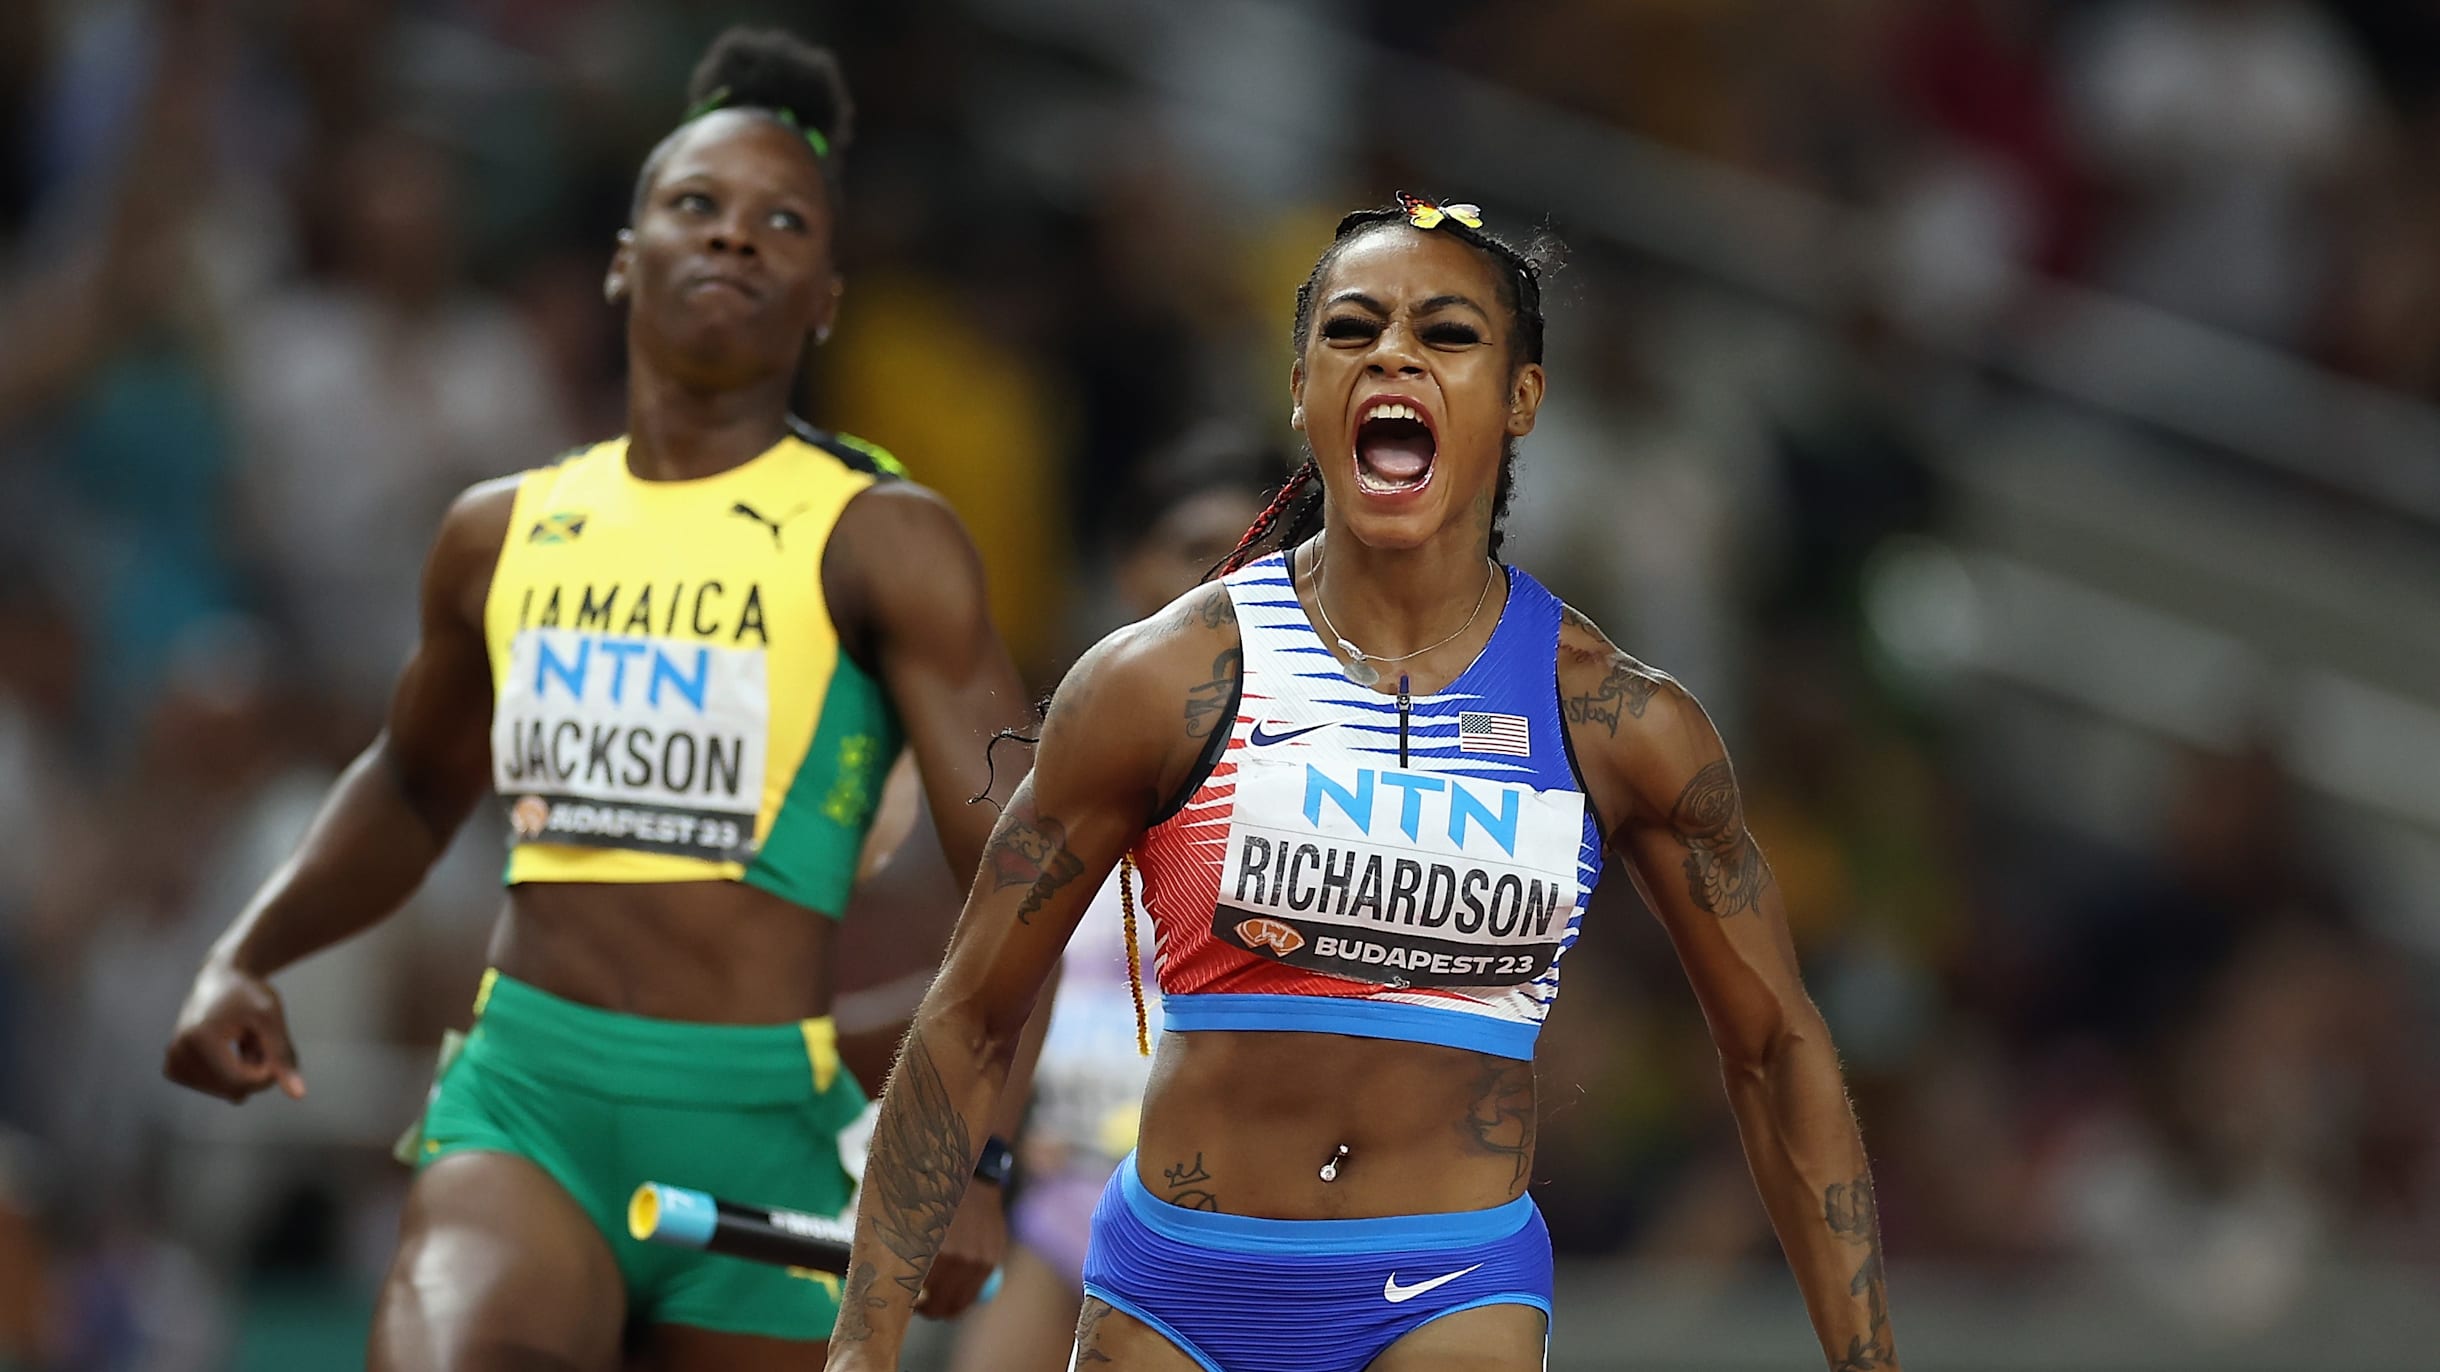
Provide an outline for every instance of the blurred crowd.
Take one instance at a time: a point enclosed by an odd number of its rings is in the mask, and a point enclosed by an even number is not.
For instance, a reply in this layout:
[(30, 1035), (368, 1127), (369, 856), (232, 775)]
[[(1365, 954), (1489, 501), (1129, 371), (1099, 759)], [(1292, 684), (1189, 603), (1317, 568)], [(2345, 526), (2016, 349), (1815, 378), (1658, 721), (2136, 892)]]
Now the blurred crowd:
[[(1284, 443), (1287, 303), (1337, 212), (1402, 187), (1468, 199), (1434, 178), (1427, 102), (1371, 100), (1363, 70), (1207, 30), (1229, 7), (1066, 4), (1158, 47), (1285, 73), (1271, 115), (1335, 125), (1307, 154), (1263, 153), (1036, 42), (999, 2), (685, 6), (648, 0), (41, 0), (0, 6), (0, 833), (0, 1318), (0, 1368), (307, 1366), (295, 1349), (354, 1338), (405, 1179), (383, 1156), (422, 1090), (415, 1065), (470, 995), (496, 893), (497, 837), (473, 833), (409, 915), (289, 983), (313, 1101), (227, 1109), (169, 1093), (157, 1055), (200, 950), (295, 838), (326, 782), (370, 736), (408, 641), (423, 547), (455, 490), (621, 428), (621, 333), (599, 284), (639, 159), (675, 121), (686, 66), (723, 22), (778, 19), (840, 49), (862, 109), (841, 242), (847, 308), (805, 383), (808, 416), (884, 443), (957, 505), (984, 550), (999, 618), (1040, 686), (1110, 620), (1105, 559), (1134, 471), (1214, 420)], [(1313, 11), (1378, 44), (1869, 212), (1877, 302), (1794, 345), (1757, 346), (1648, 262), (1587, 252), (1552, 293), (1552, 401), (1526, 451), (1509, 552), (1707, 700), (1729, 737), (1874, 1149), (1892, 1260), (2013, 1271), (2084, 1262), (2195, 1320), (2274, 1319), (2334, 1259), (2440, 1262), (2440, 1113), (2432, 971), (2370, 931), (2395, 925), (2329, 811), (2306, 802), (2273, 746), (2177, 755), (2150, 826), (2097, 841), (1983, 768), (1972, 694), (1915, 689), (1873, 647), (1860, 602), (1875, 552), (1943, 527), (1923, 337), (2007, 330), (2015, 304), (1994, 261), (2081, 281), (2416, 396), (2440, 400), (2440, 4), (2427, 0), (1504, 0), (1336, 0)], [(1664, 938), (1613, 882), (1544, 1046), (1543, 1202), (1564, 1253), (1730, 1261), (1770, 1253), (1700, 1024)]]

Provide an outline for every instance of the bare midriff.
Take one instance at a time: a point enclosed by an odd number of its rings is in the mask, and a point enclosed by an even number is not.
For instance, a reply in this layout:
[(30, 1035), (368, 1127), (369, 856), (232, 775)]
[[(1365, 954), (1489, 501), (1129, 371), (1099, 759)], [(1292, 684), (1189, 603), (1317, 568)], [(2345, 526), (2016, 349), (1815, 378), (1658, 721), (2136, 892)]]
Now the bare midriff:
[(826, 1015), (832, 999), (832, 945), (838, 920), (736, 882), (630, 884), (524, 883), (511, 888), (507, 908), (492, 937), (489, 960), (501, 973), (561, 998), (602, 1009), (665, 1020), (727, 1024), (777, 1024)]
[[(1303, 1032), (1198, 1031), (1165, 1033), (1144, 1107), (1136, 1166), (1148, 1193), (1175, 1204), (1230, 1214), (1285, 1219), (1344, 1219), (1486, 1209), (1520, 1196), (1530, 1176), (1534, 1123), (1532, 1064), (1448, 1047)], [(1320, 1174), (1334, 1157), (1340, 1160), (1331, 1181)]]

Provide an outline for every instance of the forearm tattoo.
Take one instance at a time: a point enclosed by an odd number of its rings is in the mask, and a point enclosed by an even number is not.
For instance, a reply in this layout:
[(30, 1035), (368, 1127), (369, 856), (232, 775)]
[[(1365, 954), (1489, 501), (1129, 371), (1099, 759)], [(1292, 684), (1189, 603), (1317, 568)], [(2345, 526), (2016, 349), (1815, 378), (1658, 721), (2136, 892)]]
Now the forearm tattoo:
[(1529, 1175), (1537, 1128), (1534, 1068), (1530, 1061), (1486, 1065), (1478, 1076), (1476, 1097), (1460, 1127), (1468, 1146), (1478, 1151), (1507, 1158), (1514, 1164), (1509, 1197), (1520, 1194)]
[(1242, 669), (1242, 650), (1232, 646), (1213, 660), (1210, 679), (1189, 689), (1184, 708), (1185, 730), (1188, 738), (1201, 739), (1208, 737), (1215, 728), (1226, 727)]
[(1220, 1209), (1216, 1194), (1210, 1187), (1214, 1179), (1204, 1165), (1203, 1155), (1199, 1151), (1191, 1163), (1183, 1162), (1162, 1169), (1169, 1202), (1185, 1208), (1216, 1212)]
[[(889, 1278), (911, 1308), (954, 1217), (976, 1154), (969, 1132), (920, 1030), (910, 1036), (885, 1096), (864, 1181), (869, 1201), (859, 1227), (898, 1260)], [(836, 1336), (843, 1341), (862, 1342), (871, 1337), (870, 1313), (886, 1309), (890, 1298), (872, 1294), (880, 1273), (870, 1259), (855, 1263), (842, 1290), (843, 1316)]]
[(1064, 825), (1057, 819), (1039, 814), (1028, 793), (1014, 801), (997, 825), (983, 855), (983, 869), (990, 874), (995, 891), (1021, 885), (1027, 888), (1016, 910), (1018, 920), (1025, 924), (1052, 896), (1082, 873), (1083, 864), (1067, 845)]
[(1687, 784), (1672, 809), (1672, 828), (1677, 841), (1688, 850), (1683, 866), (1689, 893), (1696, 906), (1721, 919), (1755, 909), (1772, 875), (1745, 823), (1741, 800), (1729, 762), (1724, 757), (1702, 768)]
[(876, 1265), (868, 1261), (853, 1264), (844, 1284), (841, 1300), (841, 1314), (834, 1336), (838, 1341), (856, 1343), (868, 1341), (872, 1334), (870, 1316), (885, 1307), (886, 1301), (873, 1295), (871, 1289), (878, 1276)]
[(1868, 1318), (1867, 1332), (1850, 1338), (1848, 1349), (1834, 1364), (1834, 1372), (1863, 1372), (1895, 1366), (1894, 1343), (1888, 1325), (1886, 1286), (1875, 1194), (1867, 1171), (1850, 1182), (1830, 1184), (1824, 1192), (1824, 1216), (1830, 1231), (1844, 1241), (1864, 1248), (1862, 1262), (1850, 1282), (1851, 1295), (1865, 1302)]

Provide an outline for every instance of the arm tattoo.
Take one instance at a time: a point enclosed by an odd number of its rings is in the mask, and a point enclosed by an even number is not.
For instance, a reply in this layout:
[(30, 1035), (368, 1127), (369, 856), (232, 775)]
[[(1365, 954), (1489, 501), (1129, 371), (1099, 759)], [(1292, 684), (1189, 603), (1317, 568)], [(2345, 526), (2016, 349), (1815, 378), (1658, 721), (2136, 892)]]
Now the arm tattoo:
[[(870, 1204), (863, 1220), (880, 1244), (898, 1259), (903, 1268), (889, 1277), (911, 1303), (916, 1299), (953, 1218), (976, 1153), (968, 1130), (920, 1030), (910, 1036), (886, 1093), (864, 1182)], [(885, 1308), (888, 1301), (871, 1293), (879, 1273), (870, 1261), (857, 1264), (842, 1292), (842, 1307), (850, 1312), (838, 1328), (841, 1341), (862, 1342), (871, 1336), (868, 1312)]]
[(1468, 1145), (1479, 1152), (1510, 1158), (1514, 1164), (1509, 1196), (1520, 1194), (1529, 1174), (1537, 1130), (1534, 1068), (1530, 1061), (1487, 1065), (1478, 1078), (1477, 1093), (1460, 1128)]
[(1623, 658), (1614, 657), (1605, 677), (1593, 691), (1563, 699), (1564, 717), (1570, 723), (1601, 725), (1614, 738), (1623, 716), (1641, 718), (1658, 687), (1658, 681), (1649, 673), (1633, 670)]
[(1226, 723), (1242, 670), (1242, 649), (1232, 646), (1213, 660), (1211, 679), (1189, 689), (1184, 708), (1185, 728), (1188, 738), (1203, 739)]
[(1702, 768), (1687, 784), (1675, 804), (1670, 818), (1674, 835), (1688, 853), (1683, 865), (1689, 893), (1697, 906), (1720, 919), (1755, 909), (1772, 875), (1744, 822), (1741, 800), (1729, 762), (1724, 757)]
[(835, 1335), (839, 1341), (856, 1343), (867, 1342), (871, 1336), (870, 1313), (882, 1309), (887, 1303), (870, 1292), (879, 1273), (871, 1262), (856, 1263), (845, 1280), (841, 1300), (842, 1311)]
[(1593, 647), (1581, 647), (1562, 638), (1561, 651), (1571, 663), (1606, 662), (1606, 675), (1592, 691), (1562, 699), (1564, 718), (1568, 723), (1601, 725), (1614, 738), (1623, 717), (1641, 718), (1664, 678), (1618, 651), (1596, 625), (1572, 606), (1562, 605), (1563, 620), (1591, 640)]
[(1205, 1186), (1214, 1180), (1205, 1168), (1202, 1155), (1199, 1151), (1191, 1163), (1180, 1163), (1164, 1168), (1163, 1174), (1171, 1202), (1182, 1207), (1214, 1212), (1219, 1210), (1216, 1193)]
[(1885, 1277), (1875, 1195), (1867, 1171), (1851, 1182), (1831, 1184), (1824, 1190), (1824, 1217), (1831, 1232), (1848, 1243), (1862, 1245), (1866, 1254), (1851, 1283), (1851, 1294), (1865, 1302), (1868, 1314), (1867, 1334), (1851, 1337), (1849, 1348), (1835, 1365), (1834, 1372), (1866, 1372), (1894, 1365), (1894, 1348), (1889, 1334)]
[(1217, 589), (1217, 594), (1206, 595), (1196, 609), (1202, 623), (1206, 628), (1217, 629), (1237, 623), (1237, 617), (1232, 596), (1223, 585)]
[(1021, 884), (1028, 887), (1016, 910), (1018, 920), (1026, 925), (1047, 900), (1082, 872), (1082, 863), (1067, 845), (1064, 825), (1055, 818), (1041, 815), (1028, 795), (1014, 802), (995, 829), (983, 856), (983, 869), (991, 875), (994, 891)]
[(1076, 1365), (1111, 1364), (1116, 1361), (1098, 1346), (1101, 1324), (1114, 1309), (1097, 1298), (1087, 1297), (1083, 1304), (1076, 1330), (1075, 1347)]

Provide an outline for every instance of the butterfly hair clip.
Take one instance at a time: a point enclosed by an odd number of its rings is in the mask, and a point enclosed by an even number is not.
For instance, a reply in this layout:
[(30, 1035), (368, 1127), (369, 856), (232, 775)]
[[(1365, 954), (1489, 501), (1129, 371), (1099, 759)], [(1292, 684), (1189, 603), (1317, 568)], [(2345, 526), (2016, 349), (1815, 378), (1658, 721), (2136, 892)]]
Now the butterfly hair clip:
[(1479, 206), (1466, 203), (1443, 205), (1400, 191), (1397, 197), (1411, 225), (1417, 229), (1428, 230), (1452, 220), (1468, 228), (1479, 230), (1482, 226), (1482, 212)]

